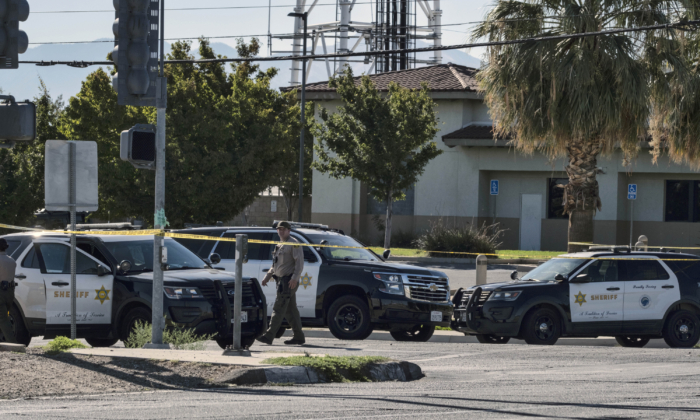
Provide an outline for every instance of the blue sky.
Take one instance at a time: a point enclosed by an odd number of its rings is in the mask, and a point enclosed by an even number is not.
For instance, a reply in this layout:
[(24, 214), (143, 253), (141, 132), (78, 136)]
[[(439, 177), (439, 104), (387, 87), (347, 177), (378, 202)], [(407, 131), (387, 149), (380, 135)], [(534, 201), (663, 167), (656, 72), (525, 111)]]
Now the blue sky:
[[(102, 60), (112, 48), (111, 44), (39, 45), (35, 43), (87, 41), (113, 38), (112, 25), (114, 18), (112, 0), (29, 0), (31, 12), (28, 22), (21, 23), (21, 29), (27, 32), (31, 49), (20, 59), (35, 60), (79, 59)], [(262, 8), (247, 8), (212, 10), (166, 11), (166, 38), (192, 37), (205, 36), (210, 37), (266, 34), (268, 30), (268, 0), (166, 0), (166, 8), (249, 7), (262, 6)], [(65, 97), (75, 94), (79, 88), (79, 83), (65, 79), (82, 78), (91, 70), (70, 69), (70, 76), (65, 76), (67, 68), (24, 66), (16, 74), (0, 73), (0, 88), (22, 98), (36, 91), (38, 76), (44, 78), (52, 91)], [(442, 0), (443, 25), (459, 24), (481, 20), (493, 0)], [(272, 33), (288, 33), (293, 31), (293, 19), (286, 15), (293, 10), (294, 0), (271, 0), (272, 5), (270, 23)], [(335, 20), (335, 0), (320, 0), (308, 19), (310, 24), (321, 23)], [(443, 27), (443, 45), (465, 43), (474, 24), (448, 26)], [(369, 22), (373, 20), (372, 9), (374, 1), (358, 0), (352, 15), (353, 21)], [(235, 46), (235, 38), (211, 39), (220, 45), (222, 53), (231, 52), (226, 46)], [(277, 51), (290, 50), (291, 41), (273, 40), (273, 49)], [(446, 61), (452, 59), (457, 62), (466, 55), (456, 52), (451, 55), (446, 54)], [(483, 50), (475, 49), (463, 52), (476, 57), (482, 56)], [(99, 11), (90, 13), (40, 13), (54, 11)], [(418, 25), (427, 25), (427, 20), (418, 9)], [(278, 63), (283, 69), (291, 66), (287, 63)], [(268, 40), (264, 35), (260, 40), (266, 45)], [(276, 84), (284, 85), (285, 81), (281, 80)]]

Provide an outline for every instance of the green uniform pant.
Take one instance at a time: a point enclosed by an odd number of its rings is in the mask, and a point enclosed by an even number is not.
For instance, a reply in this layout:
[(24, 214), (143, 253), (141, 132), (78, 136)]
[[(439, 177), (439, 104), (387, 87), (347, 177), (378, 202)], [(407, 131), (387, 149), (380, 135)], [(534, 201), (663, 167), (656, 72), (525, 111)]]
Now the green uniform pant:
[(9, 316), (9, 312), (13, 304), (14, 296), (13, 291), (0, 291), (0, 331), (4, 337), (4, 341), (10, 343), (16, 343), (16, 341), (10, 320)]
[(295, 339), (304, 340), (304, 335), (302, 329), (301, 320), (296, 301), (296, 294), (299, 284), (293, 289), (287, 288), (285, 292), (279, 282), (284, 280), (278, 280), (278, 285), (276, 299), (273, 308), (273, 312), (268, 331), (266, 332), (265, 337), (274, 341), (277, 332), (281, 326), (284, 318), (286, 318), (294, 333), (293, 338)]

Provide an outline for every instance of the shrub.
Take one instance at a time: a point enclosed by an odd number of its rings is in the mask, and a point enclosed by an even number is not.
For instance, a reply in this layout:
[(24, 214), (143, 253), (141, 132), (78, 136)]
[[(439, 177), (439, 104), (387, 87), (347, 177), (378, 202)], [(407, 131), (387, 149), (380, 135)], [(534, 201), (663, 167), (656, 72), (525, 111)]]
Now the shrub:
[(73, 340), (63, 336), (58, 336), (53, 340), (48, 343), (44, 348), (47, 352), (55, 354), (66, 351), (73, 348), (89, 348), (78, 340)]
[[(475, 229), (470, 226), (454, 227), (447, 227), (441, 218), (437, 222), (431, 223), (431, 227), (427, 232), (420, 236), (416, 242), (419, 248), (425, 251), (438, 251), (457, 252), (477, 254), (495, 254), (497, 247), (501, 244), (498, 241), (504, 231), (498, 228), (498, 224), (492, 225), (483, 224), (481, 228)], [(474, 258), (476, 255), (462, 254), (451, 254), (440, 252), (429, 252), (430, 257), (469, 258)]]
[[(175, 349), (182, 350), (204, 350), (205, 346), (204, 342), (213, 339), (216, 334), (196, 335), (193, 329), (186, 329), (179, 326), (174, 328), (166, 328), (163, 334), (163, 342), (168, 343), (173, 345)], [(152, 328), (150, 323), (137, 321), (135, 327), (131, 332), (128, 338), (124, 343), (126, 348), (142, 348), (144, 344), (151, 342), (152, 336)]]
[(379, 356), (332, 356), (318, 357), (312, 356), (307, 353), (303, 356), (280, 357), (263, 360), (263, 363), (286, 366), (303, 366), (312, 368), (324, 374), (329, 381), (334, 382), (369, 382), (370, 380), (362, 373), (362, 369), (369, 364), (385, 362), (391, 360), (387, 358)]
[(404, 231), (399, 229), (393, 232), (392, 231), (391, 245), (392, 247), (401, 248), (415, 248), (418, 237), (417, 235), (410, 231)]

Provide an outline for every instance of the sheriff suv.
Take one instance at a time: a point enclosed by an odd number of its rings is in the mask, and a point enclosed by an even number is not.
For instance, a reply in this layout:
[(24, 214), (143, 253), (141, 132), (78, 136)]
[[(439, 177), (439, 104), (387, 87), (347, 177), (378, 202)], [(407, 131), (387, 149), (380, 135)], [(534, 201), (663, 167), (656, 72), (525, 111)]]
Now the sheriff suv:
[(596, 248), (588, 251), (563, 255), (548, 261), (520, 278), (515, 271), (511, 276), (513, 282), (489, 284), (458, 291), (453, 300), (456, 306), (454, 328), (476, 337), (481, 343), (505, 343), (512, 337), (523, 339), (529, 344), (552, 345), (562, 336), (581, 337), (614, 336), (622, 347), (642, 347), (654, 338), (663, 338), (670, 347), (693, 347), (700, 338), (700, 258), (694, 255), (669, 252), (631, 252), (628, 247)]
[[(361, 340), (369, 336), (373, 330), (388, 330), (396, 341), (428, 341), (437, 326), (449, 326), (453, 314), (448, 277), (444, 273), (407, 265), (391, 264), (385, 261), (388, 256), (380, 257), (340, 230), (330, 229), (324, 225), (292, 223), (292, 236), (302, 243), (335, 246), (331, 247), (304, 246), (304, 266), (296, 298), (303, 325), (311, 327), (328, 327), (335, 337), (346, 340)], [(232, 238), (239, 234), (246, 234), (250, 240), (279, 241), (275, 222), (271, 228), (253, 227), (218, 227), (187, 229), (174, 232), (227, 238)], [(221, 257), (220, 265), (228, 271), (235, 271), (235, 243), (224, 241), (205, 241), (193, 239), (177, 239), (205, 260), (215, 253)], [(272, 244), (248, 243), (248, 262), (243, 265), (243, 276), (262, 279), (272, 264)], [(262, 287), (266, 296), (269, 315), (275, 300), (275, 287)], [(282, 329), (276, 333), (278, 337), (283, 333)]]
[[(152, 322), (153, 236), (101, 235), (88, 233), (77, 236), (76, 264), (77, 336), (95, 347), (107, 347), (127, 338), (137, 322)], [(9, 244), (8, 255), (17, 260), (15, 302), (10, 313), (17, 341), (27, 346), (34, 335), (52, 339), (57, 336), (69, 336), (71, 321), (71, 280), (69, 235), (54, 233), (23, 233), (3, 236)], [(168, 260), (164, 267), (164, 314), (167, 327), (193, 328), (197, 334), (216, 334), (216, 341), (223, 348), (232, 343), (232, 312), (235, 277), (230, 274), (214, 268), (171, 238), (165, 238)], [(244, 278), (243, 287), (243, 305), (242, 344), (247, 347), (267, 328), (265, 296), (256, 282)]]

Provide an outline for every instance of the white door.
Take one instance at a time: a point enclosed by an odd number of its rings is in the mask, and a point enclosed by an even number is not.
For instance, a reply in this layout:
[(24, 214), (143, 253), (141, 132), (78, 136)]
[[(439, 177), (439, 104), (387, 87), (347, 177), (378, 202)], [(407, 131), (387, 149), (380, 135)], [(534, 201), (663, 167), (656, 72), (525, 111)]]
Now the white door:
[(541, 230), (542, 208), (542, 195), (538, 194), (521, 194), (521, 201), (520, 230), (520, 250), (541, 250)]
[(653, 259), (637, 259), (624, 261), (626, 268), (626, 276), (624, 302), (624, 321), (661, 320), (669, 307), (680, 299), (680, 294), (678, 280), (671, 270), (667, 269), (663, 262)]
[[(42, 273), (46, 290), (46, 319), (47, 329), (56, 332), (62, 332), (69, 329), (71, 321), (71, 297), (70, 246), (64, 242), (38, 242), (38, 252), (40, 259), (43, 263)], [(80, 250), (76, 251), (76, 321), (77, 325), (86, 324), (111, 324), (114, 279), (111, 274), (98, 276), (99, 261), (86, 254)]]
[[(320, 257), (312, 247), (304, 247), (304, 265), (300, 280), (300, 284), (296, 294), (297, 305), (301, 318), (316, 318), (315, 310), (317, 294), (318, 279), (321, 263)], [(268, 308), (267, 313), (271, 316), (276, 296), (275, 282), (270, 282), (267, 287), (262, 287), (267, 301)], [(272, 252), (275, 245), (271, 245), (267, 248), (266, 259), (262, 261), (260, 268), (262, 273), (268, 271), (272, 264)], [(293, 233), (292, 235), (300, 242), (307, 243), (301, 236)], [(272, 241), (279, 243), (280, 239), (276, 232), (272, 236)]]
[(26, 318), (31, 319), (41, 320), (45, 319), (46, 303), (46, 293), (45, 286), (38, 255), (35, 250), (35, 246), (33, 243), (25, 249), (21, 251), (17, 261), (17, 267), (15, 273), (15, 277), (17, 285), (15, 292), (15, 296)]
[[(573, 325), (578, 331), (580, 327), (594, 327), (598, 332), (602, 328), (614, 328), (618, 333), (621, 329), (623, 318), (623, 301), (625, 282), (619, 278), (619, 261), (611, 259), (594, 260), (573, 278), (579, 278), (586, 275), (587, 283), (575, 283), (569, 282), (571, 315), (572, 323), (588, 323), (585, 325)], [(594, 324), (589, 323), (610, 323), (610, 325)], [(616, 331), (601, 331), (614, 333)]]
[[(265, 276), (261, 274), (260, 266), (261, 262), (260, 252), (262, 244), (248, 243), (248, 262), (243, 264), (243, 277), (254, 278), (260, 280)], [(236, 266), (235, 255), (236, 242), (223, 241), (219, 241), (211, 252), (219, 254), (222, 260), (220, 264), (215, 265), (219, 267), (224, 267), (225, 271), (235, 273)], [(269, 239), (270, 234), (263, 232), (252, 232), (228, 231), (221, 237), (226, 238), (235, 238), (236, 234), (247, 234), (250, 240), (265, 240), (266, 236)]]

